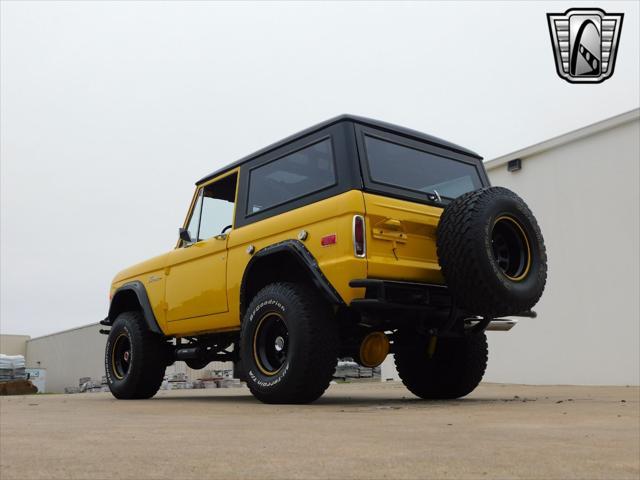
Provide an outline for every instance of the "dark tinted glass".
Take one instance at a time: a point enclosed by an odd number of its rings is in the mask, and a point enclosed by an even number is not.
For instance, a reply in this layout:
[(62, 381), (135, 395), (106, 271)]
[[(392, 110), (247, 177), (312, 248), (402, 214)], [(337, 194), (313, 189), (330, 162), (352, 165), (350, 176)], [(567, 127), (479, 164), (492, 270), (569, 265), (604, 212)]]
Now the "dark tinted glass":
[(477, 170), (473, 165), (400, 145), (365, 135), (365, 143), (369, 168), (372, 181), (418, 192), (432, 193), (437, 192), (441, 197), (452, 199), (464, 193), (481, 188), (482, 184)]
[(336, 180), (331, 143), (329, 138), (288, 155), (251, 170), (249, 182), (249, 192), (247, 208), (247, 216), (252, 214), (320, 190), (335, 184)]

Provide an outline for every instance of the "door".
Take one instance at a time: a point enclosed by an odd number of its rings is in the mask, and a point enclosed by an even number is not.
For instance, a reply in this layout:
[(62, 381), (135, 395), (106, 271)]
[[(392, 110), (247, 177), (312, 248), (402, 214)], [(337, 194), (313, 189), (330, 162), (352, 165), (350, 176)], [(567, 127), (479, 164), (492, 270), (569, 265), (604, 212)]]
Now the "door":
[(228, 236), (232, 233), (237, 181), (237, 170), (213, 181), (199, 188), (187, 227), (192, 241), (182, 241), (174, 251), (170, 252), (168, 256), (165, 299), (167, 310), (167, 321), (175, 321), (219, 313), (228, 311), (226, 282), (227, 250)]

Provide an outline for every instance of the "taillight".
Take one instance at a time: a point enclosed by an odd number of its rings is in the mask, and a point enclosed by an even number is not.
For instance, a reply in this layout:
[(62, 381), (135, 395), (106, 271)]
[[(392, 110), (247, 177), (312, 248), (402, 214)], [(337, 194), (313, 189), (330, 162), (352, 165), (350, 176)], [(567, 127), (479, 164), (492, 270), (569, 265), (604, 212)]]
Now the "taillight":
[(360, 215), (355, 215), (353, 219), (353, 235), (354, 253), (356, 257), (364, 257), (366, 253), (365, 228), (365, 224), (364, 217)]

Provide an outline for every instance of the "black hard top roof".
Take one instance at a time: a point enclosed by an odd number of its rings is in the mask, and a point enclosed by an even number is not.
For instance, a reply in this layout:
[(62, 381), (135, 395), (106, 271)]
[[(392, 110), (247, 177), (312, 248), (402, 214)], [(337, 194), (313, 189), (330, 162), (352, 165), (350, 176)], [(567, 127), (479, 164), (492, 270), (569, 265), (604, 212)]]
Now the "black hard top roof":
[(417, 131), (385, 122), (349, 114), (342, 114), (296, 133), (257, 151), (213, 172), (197, 181), (196, 185), (203, 183), (219, 175), (237, 167), (253, 159), (270, 151), (285, 145), (288, 143), (327, 127), (340, 122), (352, 122), (373, 127), (424, 141), (444, 147), (462, 154), (471, 156), (481, 160), (481, 156), (474, 152), (465, 148), (433, 136)]

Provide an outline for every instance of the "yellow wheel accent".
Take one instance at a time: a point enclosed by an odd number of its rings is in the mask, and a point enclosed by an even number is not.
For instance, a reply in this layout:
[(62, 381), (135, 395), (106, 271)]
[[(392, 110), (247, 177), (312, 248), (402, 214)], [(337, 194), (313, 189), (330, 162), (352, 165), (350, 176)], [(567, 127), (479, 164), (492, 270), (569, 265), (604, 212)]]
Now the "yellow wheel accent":
[(267, 376), (274, 376), (282, 369), (286, 362), (288, 349), (288, 331), (283, 317), (279, 313), (273, 312), (269, 312), (260, 318), (254, 331), (253, 338), (253, 353), (254, 361), (261, 373)]
[(492, 244), (495, 260), (505, 276), (513, 281), (520, 281), (526, 278), (531, 268), (532, 261), (529, 240), (524, 229), (517, 220), (510, 216), (506, 215), (501, 215), (494, 221), (492, 229)]
[(114, 376), (119, 380), (123, 380), (128, 372), (130, 363), (131, 353), (131, 346), (129, 338), (126, 333), (120, 333), (113, 342), (111, 352), (111, 365)]
[(365, 337), (362, 342), (359, 351), (360, 362), (363, 366), (371, 368), (379, 366), (384, 360), (388, 354), (390, 346), (387, 336), (382, 332), (372, 332)]

